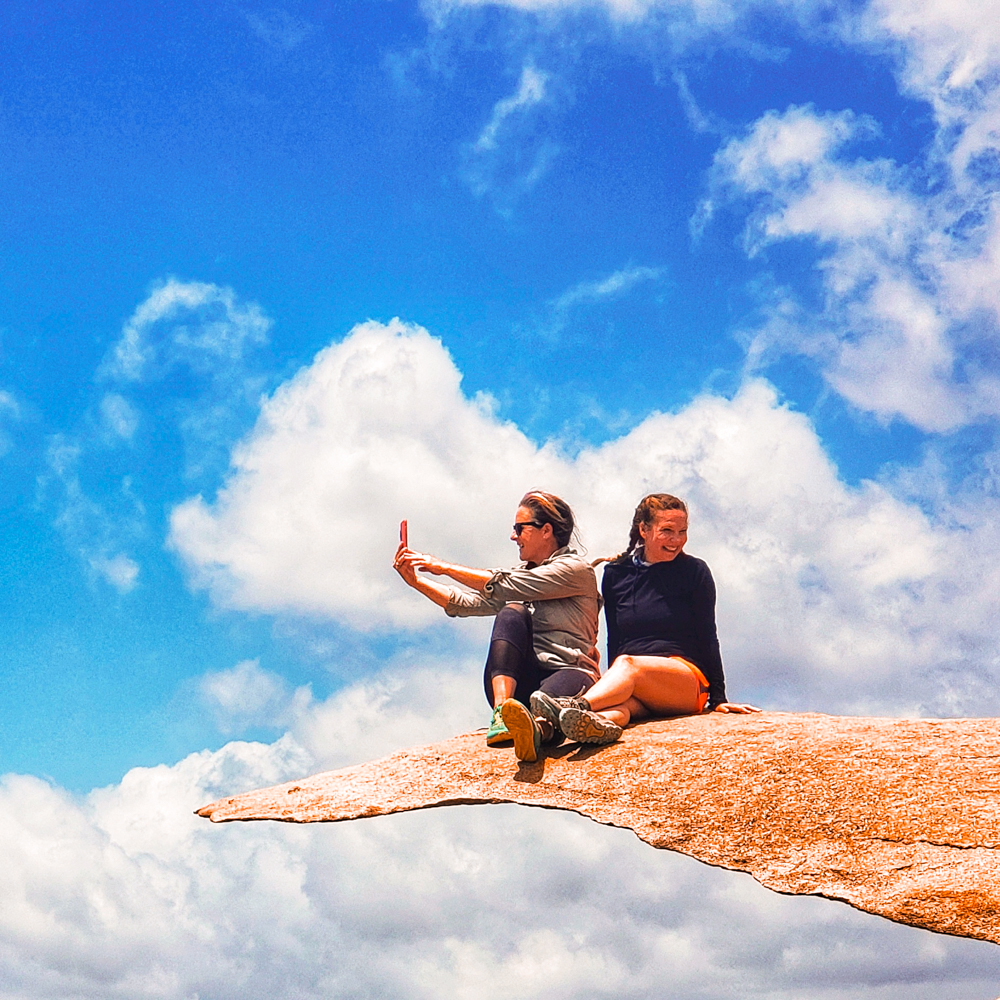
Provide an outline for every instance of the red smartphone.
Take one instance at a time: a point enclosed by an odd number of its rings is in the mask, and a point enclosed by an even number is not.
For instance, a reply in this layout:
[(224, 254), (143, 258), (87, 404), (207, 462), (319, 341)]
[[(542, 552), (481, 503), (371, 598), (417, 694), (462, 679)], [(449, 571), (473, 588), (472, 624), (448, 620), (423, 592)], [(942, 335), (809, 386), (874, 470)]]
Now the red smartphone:
[(400, 542), (404, 548), (408, 548), (408, 523), (405, 519), (400, 522)]

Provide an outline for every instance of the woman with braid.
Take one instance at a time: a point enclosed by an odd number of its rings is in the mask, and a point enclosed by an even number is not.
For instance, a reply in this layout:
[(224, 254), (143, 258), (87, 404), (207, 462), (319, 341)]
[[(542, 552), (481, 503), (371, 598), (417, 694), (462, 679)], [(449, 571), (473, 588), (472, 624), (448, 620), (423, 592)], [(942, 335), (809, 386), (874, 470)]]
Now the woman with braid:
[[(547, 718), (536, 718), (526, 706), (533, 690), (555, 698), (584, 693), (598, 678), (596, 647), (600, 598), (594, 568), (569, 545), (576, 525), (569, 504), (553, 494), (536, 491), (524, 495), (516, 511), (511, 538), (518, 546), (522, 565), (510, 570), (475, 569), (451, 564), (412, 550), (401, 541), (393, 565), (405, 582), (444, 609), (449, 616), (496, 616), (484, 674), (485, 694), (494, 711), (486, 739), (488, 746), (513, 739), (516, 758), (534, 762), (542, 743), (562, 742), (563, 735)], [(462, 587), (442, 584), (417, 575), (418, 571), (451, 578)]]
[(706, 710), (741, 713), (760, 711), (751, 705), (728, 703), (715, 619), (716, 586), (706, 563), (684, 552), (689, 524), (685, 502), (668, 494), (652, 494), (644, 498), (635, 511), (627, 550), (606, 565), (602, 586), (608, 634), (608, 672), (581, 697), (559, 698), (539, 689), (530, 699), (533, 711), (558, 726), (569, 739), (599, 744), (617, 741), (628, 722), (651, 715), (695, 714)]

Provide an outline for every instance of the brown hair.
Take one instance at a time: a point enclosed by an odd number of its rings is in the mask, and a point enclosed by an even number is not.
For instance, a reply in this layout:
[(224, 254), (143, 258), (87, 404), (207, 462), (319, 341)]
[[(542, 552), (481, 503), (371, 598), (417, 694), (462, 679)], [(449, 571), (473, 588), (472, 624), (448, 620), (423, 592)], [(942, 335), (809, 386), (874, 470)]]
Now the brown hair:
[(519, 506), (526, 507), (531, 511), (533, 519), (542, 524), (551, 524), (556, 542), (560, 548), (568, 544), (575, 528), (575, 522), (573, 512), (567, 503), (556, 495), (541, 491), (528, 491), (520, 501)]
[(592, 565), (596, 566), (605, 561), (614, 561), (624, 558), (633, 552), (641, 540), (640, 525), (649, 526), (657, 513), (664, 511), (677, 510), (687, 513), (688, 509), (686, 503), (678, 497), (664, 493), (656, 493), (648, 495), (641, 500), (634, 512), (627, 549), (615, 556), (602, 558), (594, 561)]

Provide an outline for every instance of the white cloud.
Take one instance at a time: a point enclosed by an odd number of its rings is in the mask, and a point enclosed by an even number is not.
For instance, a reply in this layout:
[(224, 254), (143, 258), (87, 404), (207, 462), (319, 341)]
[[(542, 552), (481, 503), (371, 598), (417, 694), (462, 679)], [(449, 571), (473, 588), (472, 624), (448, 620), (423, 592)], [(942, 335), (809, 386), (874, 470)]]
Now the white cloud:
[(602, 279), (580, 283), (565, 292), (552, 302), (552, 306), (557, 310), (564, 311), (580, 303), (597, 302), (625, 293), (641, 282), (658, 280), (662, 274), (662, 269), (643, 266), (622, 268)]
[[(98, 383), (128, 385), (128, 396), (118, 391), (103, 391), (85, 415), (75, 435), (54, 435), (47, 453), (48, 472), (39, 477), (40, 494), (56, 501), (56, 523), (68, 545), (92, 574), (124, 593), (136, 587), (141, 568), (131, 552), (147, 532), (145, 508), (133, 492), (131, 475), (121, 474), (147, 449), (153, 449), (157, 460), (174, 449), (163, 444), (179, 437), (185, 458), (183, 473), (189, 481), (225, 465), (229, 445), (252, 421), (265, 378), (254, 371), (253, 351), (265, 343), (270, 322), (256, 303), (240, 301), (231, 288), (170, 279), (155, 287), (124, 325), (121, 339), (109, 350), (98, 372)], [(126, 455), (111, 453), (124, 443), (131, 445)], [(159, 384), (170, 374), (169, 392)]]
[(675, 415), (653, 415), (624, 437), (569, 458), (550, 445), (536, 448), (514, 425), (498, 420), (482, 402), (462, 396), (459, 374), (443, 347), (424, 330), (396, 322), (361, 324), (342, 342), (328, 348), (265, 402), (255, 431), (234, 451), (232, 473), (215, 500), (194, 497), (172, 511), (171, 543), (219, 604), (240, 609), (332, 617), (369, 630), (444, 623), (441, 612), (406, 588), (390, 569), (398, 520), (408, 517), (412, 545), (465, 564), (496, 567), (514, 561), (508, 526), (519, 497), (528, 488), (548, 488), (567, 497), (577, 510), (585, 543), (600, 555), (621, 549), (634, 506), (645, 492), (666, 489), (689, 498), (693, 508), (691, 551), (707, 558), (719, 581), (721, 626), (732, 695), (763, 697), (771, 706), (871, 712), (941, 713), (997, 711), (997, 624), (992, 608), (1000, 574), (989, 555), (1000, 543), (992, 500), (962, 510), (946, 506), (936, 521), (873, 482), (853, 490), (840, 481), (808, 419), (779, 404), (767, 383), (751, 380), (733, 400), (705, 395)]
[[(430, 619), (426, 605), (404, 590), (390, 566), (399, 519), (411, 518), (411, 543), (429, 549), (447, 547), (460, 559), (500, 563), (510, 558), (506, 532), (483, 532), (482, 524), (506, 524), (521, 494), (525, 475), (532, 483), (546, 480), (559, 463), (551, 450), (538, 451), (514, 426), (496, 421), (485, 401), (466, 401), (459, 390), (460, 376), (441, 344), (421, 330), (394, 321), (386, 327), (374, 322), (361, 325), (342, 343), (327, 348), (264, 403), (256, 429), (233, 453), (234, 472), (212, 506), (197, 496), (171, 513), (171, 540), (197, 574), (227, 606), (342, 616), (361, 629), (426, 622)], [(484, 492), (483, 483), (502, 484), (494, 496)]]
[(47, 472), (38, 479), (40, 494), (52, 496), (59, 510), (53, 523), (63, 536), (69, 548), (92, 572), (123, 594), (135, 588), (140, 572), (139, 564), (122, 549), (141, 533), (141, 508), (130, 494), (130, 484), (127, 478), (121, 483), (120, 496), (121, 502), (113, 515), (101, 504), (88, 495), (81, 481), (79, 468), (83, 451), (80, 445), (58, 434), (50, 440), (46, 455)]
[(128, 381), (159, 379), (174, 365), (183, 364), (198, 373), (215, 372), (220, 365), (238, 363), (249, 348), (265, 343), (271, 322), (255, 303), (241, 303), (232, 289), (201, 282), (183, 282), (170, 278), (154, 289), (124, 325), (121, 337), (105, 360), (102, 371), (105, 375)]
[(531, 112), (549, 99), (549, 75), (528, 64), (523, 66), (516, 93), (496, 101), (491, 115), (475, 142), (464, 150), (464, 176), (477, 198), (490, 194), (502, 210), (506, 210), (513, 199), (532, 189), (545, 174), (558, 151), (557, 145), (550, 139), (538, 135)]
[[(825, 301), (821, 312), (800, 312), (787, 297), (775, 303), (750, 352), (754, 362), (791, 349), (816, 357), (831, 385), (854, 405), (887, 420), (900, 417), (927, 431), (948, 431), (969, 422), (1000, 415), (1000, 376), (984, 347), (1000, 347), (1000, 299), (994, 289), (1000, 223), (992, 217), (973, 253), (965, 238), (945, 230), (956, 214), (954, 186), (933, 197), (917, 194), (901, 169), (889, 161), (846, 158), (844, 144), (873, 134), (873, 124), (848, 113), (819, 115), (810, 107), (791, 107), (785, 113), (768, 112), (741, 137), (730, 141), (716, 154), (709, 197), (698, 216), (697, 227), (711, 214), (714, 199), (750, 198), (755, 206), (747, 227), (747, 248), (752, 253), (774, 241), (809, 238), (820, 248)], [(973, 346), (968, 343), (970, 324), (975, 331)]]
[(517, 92), (512, 96), (499, 100), (494, 107), (491, 118), (482, 131), (474, 146), (475, 150), (479, 152), (496, 149), (498, 134), (508, 118), (515, 113), (521, 113), (542, 101), (545, 95), (547, 75), (539, 71), (532, 66), (528, 65), (523, 67)]
[(128, 440), (132, 438), (138, 426), (139, 420), (139, 414), (133, 405), (124, 397), (116, 393), (106, 393), (101, 400), (100, 409), (102, 421), (107, 429), (117, 438)]
[(211, 671), (202, 676), (199, 685), (201, 696), (213, 712), (221, 733), (231, 734), (253, 726), (284, 727), (303, 714), (311, 703), (311, 692), (308, 686), (299, 687), (293, 693), (280, 675), (262, 669), (257, 660), (244, 660), (227, 670)]
[[(490, 4), (550, 16), (544, 23), (554, 39), (587, 44), (594, 22), (576, 16), (583, 10), (605, 11), (618, 34), (629, 21), (644, 53), (692, 58), (708, 47), (735, 46), (753, 54), (769, 41), (760, 37), (761, 14), (767, 24), (778, 18), (807, 41), (848, 45), (892, 60), (902, 93), (929, 104), (933, 112), (924, 150), (908, 163), (858, 158), (845, 144), (873, 134), (874, 123), (849, 112), (819, 115), (804, 107), (769, 112), (721, 150), (713, 172), (713, 189), (692, 220), (697, 234), (721, 201), (735, 193), (755, 201), (747, 232), (751, 253), (776, 240), (809, 240), (817, 246), (824, 302), (806, 311), (787, 298), (773, 304), (751, 356), (761, 362), (790, 351), (813, 357), (831, 386), (855, 406), (885, 422), (900, 418), (927, 432), (944, 432), (1000, 416), (1000, 201), (1000, 2), (996, 0), (873, 0), (852, 6), (820, 0), (489, 0)], [(692, 100), (684, 75), (675, 69), (674, 77), (693, 128), (703, 131), (717, 128)], [(483, 5), (482, 0), (441, 1), (430, 6), (441, 22), (441, 11)]]
[[(237, 743), (192, 755), (175, 765), (133, 769), (118, 783), (78, 799), (36, 778), (8, 775), (0, 780), (0, 846), (6, 863), (0, 893), (0, 975), (4, 995), (22, 1000), (240, 998), (364, 996), (476, 998), (500, 984), (521, 996), (723, 999), (734, 995), (775, 1000), (929, 1000), (944, 994), (962, 1000), (989, 995), (1000, 967), (996, 946), (903, 928), (825, 900), (772, 894), (748, 878), (647, 847), (631, 834), (569, 814), (511, 806), (457, 807), (335, 825), (251, 824), (211, 825), (192, 811), (215, 798), (306, 774), (317, 762), (288, 735), (272, 745)], [(370, 686), (346, 691), (316, 709), (327, 759), (343, 762), (374, 756), (403, 738), (431, 739), (453, 723), (437, 715), (443, 692), (468, 682), (455, 672), (421, 669), (388, 682), (401, 695), (381, 701)], [(416, 729), (425, 708), (431, 721)]]
[(88, 560), (91, 567), (96, 571), (110, 584), (123, 593), (131, 591), (137, 583), (140, 567), (134, 560), (121, 552), (110, 557), (103, 555), (94, 556)]
[(21, 408), (14, 395), (4, 390), (0, 390), (0, 457), (5, 454), (12, 448), (12, 441), (2, 424), (7, 421), (18, 421), (21, 416)]

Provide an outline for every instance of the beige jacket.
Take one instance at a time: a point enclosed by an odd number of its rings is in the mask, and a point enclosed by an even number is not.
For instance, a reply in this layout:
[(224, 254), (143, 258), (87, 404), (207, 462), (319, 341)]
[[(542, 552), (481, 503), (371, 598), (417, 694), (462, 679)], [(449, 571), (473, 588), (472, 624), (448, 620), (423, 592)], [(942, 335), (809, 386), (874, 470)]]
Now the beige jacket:
[(585, 664), (579, 664), (580, 653), (586, 654), (595, 647), (601, 599), (594, 570), (573, 548), (562, 547), (534, 568), (521, 567), (508, 570), (496, 570), (479, 593), (451, 586), (451, 596), (445, 611), (449, 616), (458, 617), (495, 615), (507, 603), (524, 603), (532, 612), (534, 649), (540, 662), (548, 669), (574, 667), (598, 674)]

